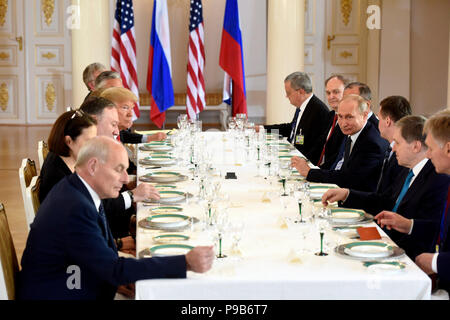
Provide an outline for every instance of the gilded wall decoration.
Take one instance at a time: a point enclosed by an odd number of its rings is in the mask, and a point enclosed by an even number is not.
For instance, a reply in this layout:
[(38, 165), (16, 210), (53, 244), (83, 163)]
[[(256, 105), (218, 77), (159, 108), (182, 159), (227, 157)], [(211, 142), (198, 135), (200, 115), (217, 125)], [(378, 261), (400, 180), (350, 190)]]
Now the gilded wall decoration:
[(6, 83), (2, 83), (0, 86), (0, 107), (2, 111), (6, 111), (6, 110), (8, 106), (9, 98), (9, 92), (8, 87)]
[(347, 26), (349, 22), (351, 13), (352, 11), (352, 0), (342, 0), (340, 1), (341, 7), (341, 11), (343, 19), (344, 24)]
[(49, 83), (46, 88), (45, 97), (48, 111), (52, 111), (54, 107), (56, 99), (56, 94), (54, 85), (51, 83)]
[(52, 22), (52, 18), (54, 11), (55, 7), (55, 3), (54, 0), (42, 0), (42, 10), (44, 14), (46, 23), (49, 27)]
[(6, 16), (8, 8), (8, 1), (6, 0), (0, 0), (0, 26), (3, 26), (6, 20)]

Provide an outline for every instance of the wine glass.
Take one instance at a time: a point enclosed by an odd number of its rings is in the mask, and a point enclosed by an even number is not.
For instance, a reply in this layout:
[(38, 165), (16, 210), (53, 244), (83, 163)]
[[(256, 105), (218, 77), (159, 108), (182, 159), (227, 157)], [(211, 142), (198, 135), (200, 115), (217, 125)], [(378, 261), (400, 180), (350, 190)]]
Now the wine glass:
[(187, 121), (187, 114), (180, 114), (179, 116), (178, 114), (177, 121), (177, 125), (179, 129), (184, 129), (186, 121)]
[(283, 185), (283, 189), (284, 191), (282, 195), (282, 196), (286, 196), (288, 195), (286, 192), (286, 181), (290, 174), (290, 166), (289, 162), (285, 161), (284, 161), (280, 163), (279, 174), (279, 176)]
[(216, 226), (215, 224), (217, 234), (217, 238), (219, 247), (219, 253), (215, 256), (220, 259), (228, 256), (224, 254), (222, 252), (222, 241), (227, 230), (229, 226), (228, 215), (227, 210), (221, 210), (218, 213), (216, 209)]
[(325, 230), (329, 227), (329, 223), (327, 219), (317, 219), (317, 225), (320, 235), (320, 242), (321, 240), (320, 248), (320, 252), (316, 253), (315, 254), (315, 255), (320, 256), (327, 256), (328, 254), (323, 251), (323, 240), (325, 232)]
[(237, 255), (240, 251), (239, 246), (239, 243), (242, 238), (243, 233), (245, 226), (244, 222), (240, 221), (236, 221), (238, 222), (234, 222), (230, 227), (230, 231), (232, 232), (233, 237), (232, 252), (236, 253)]
[(228, 117), (228, 128), (229, 128), (232, 133), (236, 127), (236, 118), (234, 117)]

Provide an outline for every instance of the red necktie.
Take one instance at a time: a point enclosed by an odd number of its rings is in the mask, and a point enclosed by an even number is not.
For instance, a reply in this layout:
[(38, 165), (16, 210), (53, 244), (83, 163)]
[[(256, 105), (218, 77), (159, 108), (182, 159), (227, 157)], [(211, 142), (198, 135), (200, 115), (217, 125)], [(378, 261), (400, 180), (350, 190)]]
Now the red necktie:
[(118, 139), (116, 140), (120, 142), (121, 140), (120, 139), (120, 135), (121, 134), (117, 135), (116, 139)]
[(317, 166), (321, 166), (320, 165), (322, 162), (325, 152), (326, 145), (334, 130), (337, 120), (337, 114), (335, 114), (332, 125), (331, 130), (327, 139), (325, 143), (319, 160)]

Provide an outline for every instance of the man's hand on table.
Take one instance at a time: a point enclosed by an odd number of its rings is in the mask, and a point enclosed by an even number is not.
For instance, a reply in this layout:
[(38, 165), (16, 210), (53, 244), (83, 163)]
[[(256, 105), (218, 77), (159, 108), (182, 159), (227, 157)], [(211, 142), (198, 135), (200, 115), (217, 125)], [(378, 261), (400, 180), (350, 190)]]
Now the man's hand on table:
[(140, 183), (136, 188), (132, 190), (133, 196), (133, 201), (136, 202), (142, 201), (148, 199), (160, 200), (160, 195), (156, 188), (153, 186), (149, 184), (145, 183)]
[(190, 250), (186, 255), (186, 260), (187, 270), (196, 272), (201, 273), (207, 272), (212, 266), (214, 258), (214, 253), (213, 246), (198, 246)]
[(396, 213), (389, 211), (383, 211), (374, 217), (377, 222), (383, 229), (384, 225), (389, 230), (393, 229), (406, 234), (410, 232), (412, 223), (412, 220), (406, 218)]
[(322, 197), (322, 203), (325, 207), (326, 206), (330, 203), (332, 203), (338, 201), (342, 201), (346, 200), (349, 194), (350, 190), (345, 188), (339, 188), (337, 189), (330, 189), (325, 192)]
[(435, 273), (432, 269), (432, 262), (434, 254), (435, 253), (422, 253), (416, 257), (415, 262), (426, 274), (430, 275)]
[(161, 141), (167, 139), (167, 137), (166, 133), (163, 132), (159, 132), (148, 136), (147, 138), (147, 142), (157, 141)]
[(310, 168), (306, 160), (302, 158), (297, 156), (293, 156), (291, 159), (291, 166), (297, 169), (297, 170), (302, 176), (307, 177), (307, 176), (309, 172)]

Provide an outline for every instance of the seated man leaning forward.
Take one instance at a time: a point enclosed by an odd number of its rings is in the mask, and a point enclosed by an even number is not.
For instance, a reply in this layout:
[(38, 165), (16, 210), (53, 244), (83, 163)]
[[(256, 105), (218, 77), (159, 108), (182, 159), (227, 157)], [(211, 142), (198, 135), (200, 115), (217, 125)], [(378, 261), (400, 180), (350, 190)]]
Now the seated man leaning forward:
[(338, 109), (338, 123), (345, 138), (335, 162), (330, 169), (311, 169), (305, 160), (297, 156), (291, 157), (291, 165), (296, 168), (301, 175), (311, 182), (332, 183), (339, 185), (341, 187), (352, 188), (364, 191), (375, 191), (385, 153), (389, 145), (387, 141), (381, 137), (378, 130), (367, 120), (368, 116), (368, 104), (362, 97), (355, 95), (348, 95), (343, 98), (339, 104)]
[[(21, 262), (22, 268), (18, 275), (17, 288), (17, 299), (113, 299), (119, 285), (130, 284), (142, 279), (163, 278), (186, 278), (186, 271), (205, 272), (211, 268), (214, 256), (212, 246), (194, 248), (185, 255), (137, 259), (119, 257), (113, 238), (105, 217), (101, 199), (118, 197), (122, 185), (128, 182), (127, 168), (128, 164), (127, 152), (119, 142), (107, 137), (95, 137), (84, 145), (78, 156), (75, 173), (62, 179), (50, 192), (42, 204), (31, 227)], [(73, 280), (74, 271), (80, 276), (77, 280)]]

